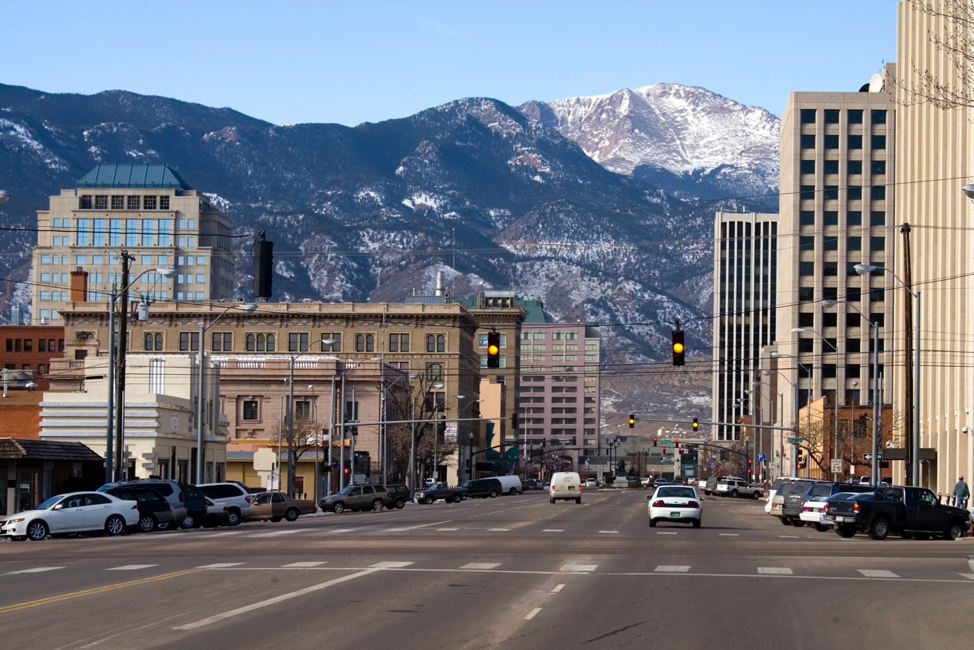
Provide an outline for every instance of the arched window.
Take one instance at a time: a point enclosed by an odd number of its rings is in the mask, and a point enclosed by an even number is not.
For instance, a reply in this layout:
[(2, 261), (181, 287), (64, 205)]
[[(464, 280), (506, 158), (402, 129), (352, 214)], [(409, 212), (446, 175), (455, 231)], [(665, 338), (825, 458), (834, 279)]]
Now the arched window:
[(257, 351), (265, 351), (266, 343), (266, 337), (262, 334), (257, 334)]
[(162, 333), (146, 333), (144, 336), (144, 351), (162, 351)]
[(275, 335), (271, 334), (267, 334), (267, 351), (271, 352), (275, 351)]
[(426, 376), (427, 380), (432, 382), (439, 381), (443, 379), (443, 369), (442, 365), (436, 363), (427, 365)]
[(355, 338), (355, 350), (358, 352), (365, 352), (365, 336), (361, 334), (357, 334)]
[(246, 350), (252, 352), (256, 350), (256, 336), (253, 334), (246, 334)]
[(436, 340), (436, 352), (445, 352), (445, 335), (437, 335)]
[(435, 347), (436, 337), (429, 333), (426, 337), (426, 352), (435, 352)]
[(162, 346), (163, 338), (161, 333), (154, 334), (155, 344), (155, 351), (160, 351), (164, 348)]
[(375, 347), (375, 342), (374, 335), (368, 334), (370, 335), (366, 335), (366, 352), (373, 352)]
[(154, 350), (154, 336), (150, 333), (146, 333), (144, 336), (144, 350), (149, 351)]

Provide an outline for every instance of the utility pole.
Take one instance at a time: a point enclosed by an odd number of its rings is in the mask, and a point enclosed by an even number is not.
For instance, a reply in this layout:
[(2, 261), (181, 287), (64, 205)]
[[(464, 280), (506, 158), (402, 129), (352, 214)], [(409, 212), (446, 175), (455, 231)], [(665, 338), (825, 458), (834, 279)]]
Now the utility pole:
[[(905, 412), (910, 416), (917, 407), (913, 399), (913, 385), (918, 379), (914, 374), (910, 361), (913, 355), (913, 299), (906, 299), (904, 308), (905, 324), (905, 348), (906, 352), (904, 364), (905, 378)], [(913, 452), (913, 444), (914, 436), (918, 435), (918, 431), (914, 431), (914, 417), (908, 417), (905, 422), (906, 443), (905, 448), (906, 459), (905, 468), (907, 486), (917, 486), (917, 477), (913, 475), (912, 469), (914, 465)], [(908, 223), (904, 223), (900, 229), (904, 244), (904, 283), (908, 291), (912, 294), (912, 275), (910, 245), (910, 235), (911, 228)]]
[(124, 249), (120, 254), (122, 269), (122, 274), (119, 321), (119, 333), (117, 339), (117, 351), (115, 357), (117, 368), (115, 375), (115, 404), (116, 414), (115, 437), (115, 481), (123, 480), (124, 444), (124, 428), (127, 334), (129, 267), (129, 262), (134, 259)]

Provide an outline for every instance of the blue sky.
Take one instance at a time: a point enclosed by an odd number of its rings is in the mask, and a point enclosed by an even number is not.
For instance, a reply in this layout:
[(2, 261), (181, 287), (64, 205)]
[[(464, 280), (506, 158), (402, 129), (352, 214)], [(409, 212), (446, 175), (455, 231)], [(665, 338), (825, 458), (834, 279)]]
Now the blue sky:
[(790, 91), (855, 90), (895, 57), (897, 0), (461, 0), (258, 1), (252, 0), (0, 0), (0, 82), (46, 91), (90, 94), (111, 89), (165, 96), (216, 107), (228, 107), (273, 123), (332, 122), (349, 125), (406, 116), (462, 97), (489, 96), (509, 103), (598, 94), (663, 82), (701, 86), (741, 103), (764, 107), (780, 117)]

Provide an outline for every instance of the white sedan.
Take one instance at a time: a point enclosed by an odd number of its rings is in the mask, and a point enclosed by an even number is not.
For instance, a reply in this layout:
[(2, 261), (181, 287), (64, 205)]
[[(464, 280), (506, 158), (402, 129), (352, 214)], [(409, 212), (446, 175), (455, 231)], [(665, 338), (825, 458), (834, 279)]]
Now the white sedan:
[(816, 496), (808, 499), (803, 503), (799, 517), (801, 521), (808, 523), (820, 532), (828, 530), (834, 523), (825, 519), (828, 497)]
[(138, 502), (127, 501), (108, 494), (96, 492), (75, 492), (52, 497), (39, 504), (37, 508), (10, 516), (0, 525), (0, 534), (16, 540), (30, 539), (35, 541), (44, 539), (49, 535), (95, 531), (104, 532), (109, 535), (117, 535), (138, 524), (139, 520)]
[(664, 485), (656, 488), (655, 492), (648, 498), (649, 527), (655, 527), (658, 521), (669, 521), (683, 523), (692, 523), (694, 528), (700, 528), (702, 515), (701, 500), (695, 488), (691, 486), (673, 485)]

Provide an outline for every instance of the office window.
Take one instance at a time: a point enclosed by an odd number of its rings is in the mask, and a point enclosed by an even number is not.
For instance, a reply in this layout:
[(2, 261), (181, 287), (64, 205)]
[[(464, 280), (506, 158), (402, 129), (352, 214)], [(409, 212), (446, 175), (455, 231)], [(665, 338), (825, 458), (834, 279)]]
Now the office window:
[(805, 262), (799, 262), (799, 272), (800, 276), (814, 276), (814, 262), (810, 261)]
[(243, 420), (249, 420), (253, 421), (259, 419), (259, 404), (257, 400), (244, 400), (242, 405), (243, 407)]
[(799, 248), (802, 250), (814, 250), (815, 244), (815, 237), (810, 235), (803, 235), (799, 237)]
[(445, 335), (437, 335), (429, 334), (426, 338), (426, 352), (445, 352)]
[(861, 226), (862, 219), (862, 215), (861, 211), (847, 211), (846, 215), (847, 223), (847, 227), (857, 226)]
[(172, 221), (164, 219), (158, 221), (158, 246), (168, 246), (172, 245), (172, 238), (171, 234), (172, 228)]
[(38, 342), (38, 352), (46, 352), (47, 350), (46, 345), (48, 340), (44, 339), (39, 339)]
[[(142, 222), (142, 229), (141, 246), (155, 246), (155, 241), (154, 235), (155, 227), (155, 220), (145, 219)], [(144, 197), (147, 199), (151, 198), (154, 200), (156, 197)]]
[(179, 337), (179, 351), (199, 351), (199, 332), (180, 332)]
[(812, 134), (808, 135), (800, 135), (800, 145), (802, 149), (815, 149), (815, 135)]
[(816, 120), (816, 109), (801, 109), (800, 114), (800, 119), (802, 124), (814, 124)]
[(886, 196), (885, 187), (884, 185), (875, 185), (870, 187), (870, 198), (873, 200), (885, 200)]
[(389, 352), (409, 352), (409, 334), (389, 334)]
[(144, 351), (163, 351), (163, 337), (162, 333), (153, 333), (149, 332), (144, 335)]
[[(322, 352), (341, 352), (341, 333), (330, 333), (332, 334), (323, 333), (321, 336), (321, 342), (320, 344)], [(330, 343), (326, 343), (326, 341), (331, 341)]]
[(871, 148), (874, 150), (882, 150), (886, 149), (886, 135), (871, 135)]
[(111, 210), (119, 210), (124, 209), (124, 196), (118, 195), (111, 195)]
[(428, 381), (439, 381), (443, 379), (443, 367), (439, 364), (434, 363), (432, 364), (428, 364), (426, 370), (426, 377)]
[(881, 288), (875, 288), (870, 290), (869, 294), (870, 296), (870, 300), (874, 302), (881, 302), (885, 300), (885, 289)]
[(849, 124), (863, 124), (863, 109), (852, 109), (847, 111), (847, 120)]
[(215, 352), (228, 352), (232, 351), (232, 332), (213, 332), (211, 339), (211, 349)]
[(138, 245), (139, 229), (138, 224), (140, 220), (134, 219), (126, 219), (126, 228), (125, 245), (130, 246), (134, 246)]
[(870, 214), (870, 226), (885, 226), (885, 211), (872, 211)]
[(108, 210), (108, 195), (95, 195), (95, 209), (102, 210)]
[(838, 251), (838, 237), (823, 237), (823, 250), (828, 251)]
[(852, 134), (848, 134), (848, 150), (862, 150), (863, 137), (862, 135)]
[(886, 161), (880, 160), (874, 160), (870, 162), (870, 169), (872, 175), (886, 175)]
[(823, 225), (828, 226), (838, 226), (838, 211), (823, 211)]
[(800, 185), (800, 199), (815, 199), (815, 190), (814, 186), (810, 185)]
[(824, 148), (827, 150), (835, 150), (839, 148), (839, 135), (824, 135)]
[(887, 110), (871, 110), (871, 120), (873, 124), (887, 124)]
[(885, 237), (870, 237), (870, 243), (871, 251), (876, 252), (885, 250)]
[(805, 174), (815, 174), (815, 160), (800, 160), (800, 173)]
[(159, 210), (170, 210), (170, 199), (169, 195), (159, 196)]
[(358, 352), (374, 352), (374, 335), (370, 334), (367, 335), (363, 334), (357, 334), (355, 340), (355, 350)]
[(33, 339), (24, 339), (23, 344), (23, 352), (33, 352)]
[(294, 407), (294, 419), (297, 421), (310, 421), (312, 418), (311, 400), (295, 400)]
[(79, 197), (79, 209), (92, 209), (93, 205), (91, 195), (83, 195)]
[(152, 263), (152, 256), (150, 255), (141, 255), (140, 258), (140, 263), (143, 265), (151, 265)]
[(157, 203), (157, 196), (143, 196), (143, 210), (155, 210)]
[(825, 185), (824, 187), (823, 198), (827, 200), (838, 200), (838, 185)]
[(860, 251), (862, 247), (862, 238), (857, 236), (855, 237), (847, 237), (847, 250), (851, 252), (854, 251)]
[(126, 198), (128, 210), (140, 210), (140, 196), (127, 196)]
[(76, 245), (81, 246), (85, 246), (90, 245), (91, 227), (91, 220), (87, 219), (77, 219), (76, 228)]
[(847, 160), (847, 173), (850, 175), (861, 175), (863, 167), (861, 160)]
[(814, 287), (799, 287), (799, 298), (800, 302), (806, 302), (814, 300)]
[(825, 109), (824, 112), (824, 123), (829, 124), (838, 124), (840, 111), (837, 109)]
[(825, 160), (823, 163), (823, 169), (825, 174), (839, 174), (839, 160)]
[(814, 313), (806, 312), (800, 312), (799, 315), (799, 326), (809, 328), (814, 326)]
[(307, 351), (309, 342), (309, 333), (290, 332), (288, 336), (288, 350), (292, 352), (302, 352)]
[[(833, 261), (824, 261), (823, 264), (823, 276), (838, 276), (838, 263)], [(828, 292), (830, 288), (823, 288), (823, 294)], [(831, 296), (831, 297), (823, 295), (823, 297), (830, 299), (835, 299), (835, 296)], [(833, 293), (835, 288), (832, 288)]]
[[(857, 353), (861, 351), (861, 342), (859, 338), (846, 338), (846, 353)], [(859, 313), (849, 314), (849, 322), (852, 323), (852, 317), (854, 316), (857, 323), (860, 318)]]
[(858, 185), (851, 185), (847, 187), (847, 200), (862, 200), (862, 187)]
[(806, 225), (811, 226), (815, 224), (815, 215), (814, 211), (800, 211), (800, 225), (804, 226)]
[(798, 349), (799, 353), (812, 353), (814, 350), (814, 340), (810, 338), (798, 338)]

